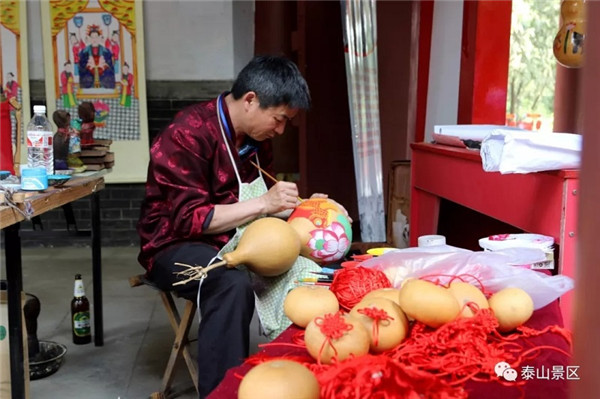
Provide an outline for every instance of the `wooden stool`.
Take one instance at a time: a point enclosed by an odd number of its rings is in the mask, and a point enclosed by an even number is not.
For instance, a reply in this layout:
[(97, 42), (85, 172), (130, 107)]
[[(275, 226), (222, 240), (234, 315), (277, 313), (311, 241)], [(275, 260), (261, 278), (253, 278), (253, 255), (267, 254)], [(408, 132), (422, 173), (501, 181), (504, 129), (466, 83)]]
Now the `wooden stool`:
[(170, 291), (164, 291), (159, 288), (143, 274), (129, 277), (129, 282), (131, 287), (146, 285), (158, 291), (161, 297), (171, 325), (175, 333), (175, 338), (167, 365), (164, 373), (160, 392), (153, 393), (151, 397), (163, 398), (171, 397), (171, 386), (174, 376), (174, 368), (179, 357), (183, 357), (196, 390), (198, 392), (198, 378), (196, 362), (192, 357), (189, 350), (189, 345), (188, 334), (196, 312), (197, 306), (195, 301), (186, 300), (183, 316), (180, 316), (173, 297), (174, 293)]

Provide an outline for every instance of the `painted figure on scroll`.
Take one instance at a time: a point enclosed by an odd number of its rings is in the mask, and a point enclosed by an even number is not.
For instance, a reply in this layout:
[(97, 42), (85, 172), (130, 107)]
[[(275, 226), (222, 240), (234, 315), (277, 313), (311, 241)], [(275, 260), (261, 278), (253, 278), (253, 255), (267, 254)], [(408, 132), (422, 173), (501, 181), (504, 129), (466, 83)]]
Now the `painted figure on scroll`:
[(64, 69), (60, 76), (60, 89), (63, 101), (63, 108), (71, 108), (77, 106), (77, 101), (75, 97), (74, 86), (74, 77), (72, 71), (72, 65), (68, 59), (64, 64)]
[(80, 87), (84, 89), (95, 88), (104, 88), (111, 89), (115, 88), (115, 75), (111, 51), (101, 44), (103, 40), (102, 31), (98, 25), (89, 25), (87, 29), (87, 35), (90, 43), (79, 53), (79, 81)]
[(121, 91), (120, 104), (125, 107), (131, 107), (131, 98), (133, 91), (134, 78), (133, 74), (129, 72), (129, 66), (126, 61), (123, 65), (123, 72), (121, 78), (121, 83), (122, 87)]
[[(194, 265), (208, 265), (214, 260), (235, 249), (247, 224), (263, 216), (290, 212), (298, 205), (298, 189), (295, 183), (264, 181), (262, 172), (251, 163), (272, 174), (272, 138), (283, 134), (287, 123), (310, 104), (309, 88), (294, 62), (281, 57), (259, 56), (252, 59), (241, 71), (233, 84), (232, 89), (209, 101), (193, 105), (179, 112), (171, 124), (157, 136), (152, 145), (145, 195), (137, 228), (142, 243), (138, 260), (147, 270), (147, 276), (161, 288), (167, 290), (178, 289), (181, 296), (199, 302), (201, 318), (198, 335), (198, 350), (199, 392), (202, 399), (218, 385), (228, 368), (240, 364), (249, 354), (249, 327), (255, 307), (264, 330), (270, 336), (291, 323), (283, 314), (281, 303), (297, 277), (321, 269), (314, 262), (301, 256), (287, 273), (261, 285), (261, 290), (253, 291), (257, 277), (244, 269), (223, 267), (212, 270), (205, 279), (176, 286), (172, 284), (186, 278), (177, 274), (181, 269), (178, 262)], [(312, 196), (326, 197), (323, 193)]]

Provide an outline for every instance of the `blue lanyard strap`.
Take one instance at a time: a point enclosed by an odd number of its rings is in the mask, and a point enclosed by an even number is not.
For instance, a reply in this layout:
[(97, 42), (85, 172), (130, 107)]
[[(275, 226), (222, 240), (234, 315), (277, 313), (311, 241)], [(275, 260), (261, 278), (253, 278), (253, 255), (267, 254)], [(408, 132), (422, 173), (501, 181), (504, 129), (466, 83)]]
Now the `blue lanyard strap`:
[(219, 117), (220, 117), (223, 124), (228, 137), (233, 141), (233, 137), (231, 131), (229, 127), (228, 122), (223, 109), (222, 101), (222, 95), (219, 95), (217, 102), (219, 109), (220, 112)]
[[(247, 137), (241, 148), (239, 149), (238, 154), (243, 161), (254, 155), (258, 152), (258, 143)], [(219, 109), (219, 113), (218, 117), (220, 118), (228, 137), (235, 143), (233, 139), (233, 136), (229, 127), (227, 119), (225, 116), (222, 103), (222, 95), (219, 95), (217, 102)]]

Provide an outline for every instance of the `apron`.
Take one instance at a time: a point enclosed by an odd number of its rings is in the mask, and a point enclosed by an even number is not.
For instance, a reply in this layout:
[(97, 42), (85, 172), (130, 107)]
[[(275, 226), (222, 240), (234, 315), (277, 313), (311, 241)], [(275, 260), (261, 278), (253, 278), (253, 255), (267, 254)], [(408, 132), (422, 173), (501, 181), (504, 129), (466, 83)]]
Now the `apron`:
[[(321, 267), (313, 261), (300, 255), (290, 270), (280, 276), (272, 277), (262, 277), (250, 271), (241, 265), (236, 268), (246, 270), (250, 274), (255, 295), (255, 306), (260, 321), (261, 333), (271, 339), (276, 337), (292, 323), (285, 315), (283, 309), (283, 301), (290, 290), (302, 284), (296, 282), (304, 278), (315, 276), (311, 272), (321, 271)], [(217, 100), (217, 110), (220, 129), (239, 184), (239, 201), (245, 201), (264, 195), (268, 190), (259, 170), (259, 177), (250, 183), (243, 183), (240, 176), (221, 122), (221, 115), (218, 104), (221, 99), (220, 96)], [(209, 265), (218, 260), (222, 259), (224, 254), (231, 252), (236, 248), (244, 231), (251, 222), (249, 222), (236, 228), (235, 234), (211, 261)], [(203, 280), (200, 280), (198, 292), (198, 312), (200, 315), (200, 291)], [(258, 156), (255, 156), (256, 161), (258, 165)]]

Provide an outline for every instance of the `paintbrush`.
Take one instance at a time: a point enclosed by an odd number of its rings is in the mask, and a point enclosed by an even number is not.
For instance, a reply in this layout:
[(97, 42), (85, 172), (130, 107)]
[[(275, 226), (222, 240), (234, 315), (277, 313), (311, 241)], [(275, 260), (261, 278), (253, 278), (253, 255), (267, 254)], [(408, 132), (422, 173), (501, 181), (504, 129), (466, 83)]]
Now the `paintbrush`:
[[(257, 164), (251, 160), (248, 161), (253, 165), (253, 166), (259, 170), (265, 175), (269, 178), (275, 183), (276, 183), (280, 182), (274, 177), (267, 172)], [(303, 200), (302, 198), (298, 196), (297, 198), (301, 203)]]

